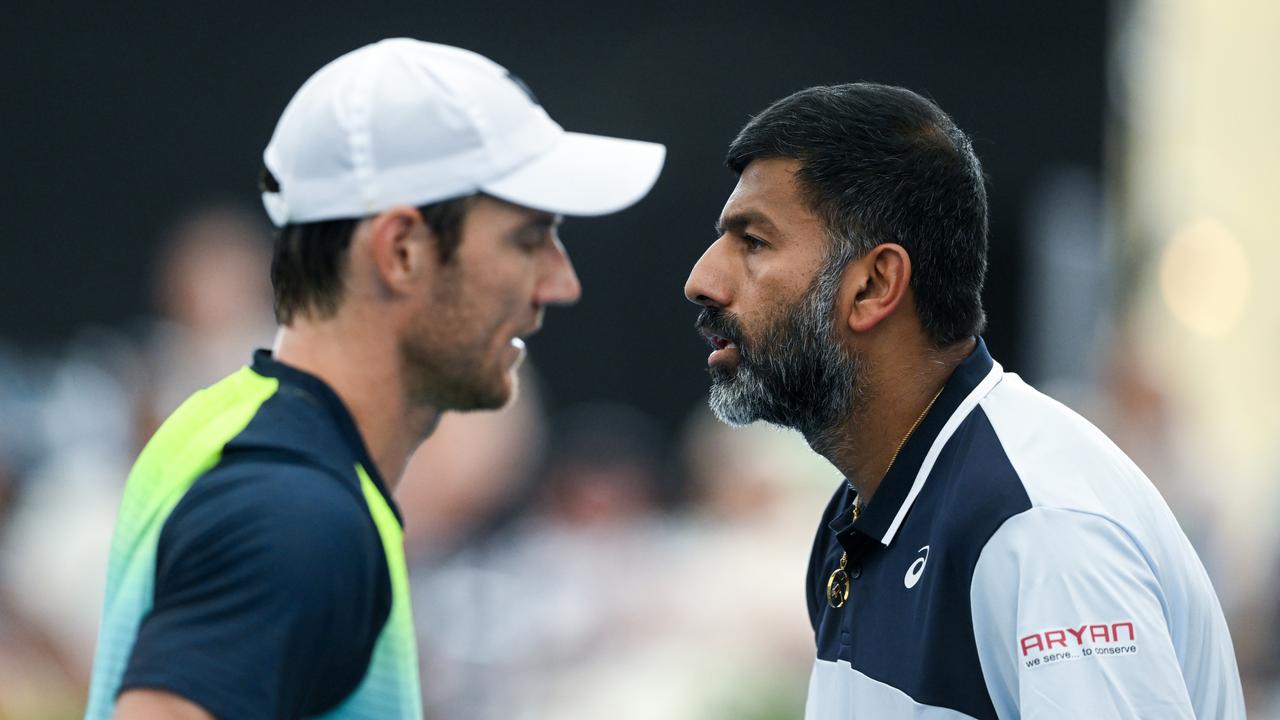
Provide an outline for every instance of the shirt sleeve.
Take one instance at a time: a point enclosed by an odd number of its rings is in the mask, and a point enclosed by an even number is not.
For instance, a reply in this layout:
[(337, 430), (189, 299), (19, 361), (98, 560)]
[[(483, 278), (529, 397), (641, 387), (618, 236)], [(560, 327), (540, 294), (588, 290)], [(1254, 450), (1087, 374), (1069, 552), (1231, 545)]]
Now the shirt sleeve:
[(389, 579), (376, 528), (359, 500), (336, 478), (322, 471), (296, 466), (261, 466), (203, 476), (169, 516), (159, 538), (153, 608), (143, 621), (120, 689), (155, 688), (171, 691), (224, 718), (292, 718), (329, 709), (353, 690), (364, 675), (375, 642), (390, 609)]
[(1089, 513), (1059, 509), (1034, 508), (1009, 519), (987, 542), (976, 564), (971, 587), (972, 620), (978, 652), (987, 688), (1000, 718), (1178, 719), (1195, 717), (1169, 633), (1162, 590), (1143, 551), (1129, 534), (1111, 520)]

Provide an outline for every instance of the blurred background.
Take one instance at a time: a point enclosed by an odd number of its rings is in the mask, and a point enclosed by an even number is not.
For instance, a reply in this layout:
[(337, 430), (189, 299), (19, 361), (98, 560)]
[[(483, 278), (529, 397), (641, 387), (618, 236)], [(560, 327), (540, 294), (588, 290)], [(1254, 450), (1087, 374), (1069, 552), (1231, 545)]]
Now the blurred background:
[(532, 340), (519, 402), (499, 413), (449, 416), (414, 458), (398, 495), (405, 513), (429, 718), (709, 718), (798, 718), (813, 650), (801, 585), (815, 522), (840, 476), (794, 435), (761, 427), (729, 432), (705, 411), (704, 346), (691, 330), (695, 312), (680, 290), (735, 179), (720, 163), (728, 141), (753, 112), (804, 86), (864, 79), (903, 85), (932, 96), (972, 137), (989, 176), (992, 220), (987, 342), (999, 361), (1095, 421), (1142, 466), (1170, 503), (1210, 572), (1229, 617), (1252, 717), (1280, 717), (1280, 552), (1275, 516), (1280, 508), (1280, 288), (1261, 271), (1280, 266), (1275, 210), (1280, 203), (1280, 4), (1264, 0), (1147, 0), (945, 3), (647, 3), (563, 6), (502, 0), (482, 5), (395, 2), (328, 11), (314, 2), (27, 5), (0, 23), (4, 223), (0, 227), (0, 718), (73, 718), (82, 710), (116, 505), (131, 462), (151, 431), (186, 395), (234, 370), (271, 339), (268, 227), (254, 188), (262, 150), (287, 99), (310, 74), (337, 55), (382, 37), (404, 35), (472, 48), (513, 69), (565, 128), (665, 142), (670, 158), (655, 190), (637, 207), (611, 218), (567, 221), (561, 232), (585, 286), (582, 303), (550, 312), (545, 330)]

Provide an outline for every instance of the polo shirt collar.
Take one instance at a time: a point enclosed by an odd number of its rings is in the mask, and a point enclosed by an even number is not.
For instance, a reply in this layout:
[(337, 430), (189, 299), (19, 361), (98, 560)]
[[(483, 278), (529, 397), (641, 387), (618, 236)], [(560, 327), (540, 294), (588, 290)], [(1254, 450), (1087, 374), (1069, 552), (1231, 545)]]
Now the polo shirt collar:
[[(843, 512), (829, 524), (833, 531), (852, 540), (851, 534), (887, 547), (891, 543), (916, 498), (927, 481), (937, 457), (958, 426), (1001, 379), (1004, 370), (991, 357), (982, 339), (978, 338), (974, 350), (954, 371), (929, 411), (907, 440), (879, 486), (871, 503), (861, 511), (859, 519), (853, 523), (850, 512)], [(851, 489), (849, 503), (857, 494)]]

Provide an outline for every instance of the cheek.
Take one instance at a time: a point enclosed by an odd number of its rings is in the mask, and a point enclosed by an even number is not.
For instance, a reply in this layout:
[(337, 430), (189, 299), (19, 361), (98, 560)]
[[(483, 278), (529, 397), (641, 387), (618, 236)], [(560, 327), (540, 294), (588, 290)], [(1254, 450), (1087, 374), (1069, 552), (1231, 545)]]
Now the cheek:
[(534, 303), (536, 277), (532, 263), (524, 262), (508, 268), (508, 272), (498, 272), (498, 268), (484, 281), (481, 301), (486, 304), (496, 323), (508, 323), (523, 328), (529, 323)]
[(469, 265), (467, 273), (461, 277), (448, 295), (439, 299), (440, 313), (434, 318), (428, 316), (427, 321), (448, 325), (447, 340), (458, 348), (470, 348), (470, 352), (487, 352), (492, 354), (509, 346), (512, 337), (528, 330), (534, 321), (533, 301), (535, 284), (534, 268), (527, 258), (498, 256), (489, 257), (489, 262)]
[(471, 307), (469, 327), (462, 329), (465, 336), (473, 338), (478, 345), (484, 345), (492, 351), (502, 352), (511, 345), (512, 338), (528, 329), (532, 321), (531, 305), (529, 297), (510, 285), (489, 285), (474, 299)]
[(798, 303), (803, 302), (803, 295), (798, 296), (789, 290), (778, 289), (774, 291), (761, 293), (759, 297), (753, 298), (750, 304), (739, 318), (747, 345), (757, 344), (767, 336), (775, 334), (786, 321), (788, 314), (794, 311)]
[(736, 295), (738, 299), (755, 303), (784, 301), (799, 294), (812, 278), (815, 268), (811, 267), (808, 258), (789, 250), (777, 250), (745, 254), (740, 263), (733, 271), (737, 290)]

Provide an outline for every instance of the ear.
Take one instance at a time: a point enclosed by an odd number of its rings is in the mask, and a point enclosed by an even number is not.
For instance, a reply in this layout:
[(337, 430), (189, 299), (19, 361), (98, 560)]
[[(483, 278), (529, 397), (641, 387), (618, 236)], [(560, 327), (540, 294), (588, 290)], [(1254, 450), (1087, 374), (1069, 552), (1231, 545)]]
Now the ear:
[(848, 327), (856, 333), (864, 333), (870, 331), (886, 318), (894, 313), (908, 292), (912, 269), (909, 255), (902, 246), (894, 243), (886, 243), (877, 246), (851, 265), (849, 274), (845, 278), (846, 285), (852, 284), (852, 297), (847, 317)]
[(429, 230), (423, 221), (420, 212), (412, 206), (396, 206), (380, 213), (369, 220), (367, 231), (371, 257), (377, 277), (385, 291), (393, 295), (408, 293), (415, 287), (421, 287), (421, 277), (431, 272), (433, 256)]

